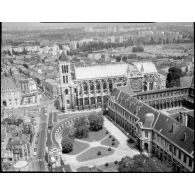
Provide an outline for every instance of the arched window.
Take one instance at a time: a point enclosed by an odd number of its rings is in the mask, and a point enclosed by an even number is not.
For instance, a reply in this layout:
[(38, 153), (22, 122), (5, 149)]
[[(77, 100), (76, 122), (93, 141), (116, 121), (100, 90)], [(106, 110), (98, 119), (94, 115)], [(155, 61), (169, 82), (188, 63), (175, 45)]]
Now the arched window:
[(68, 89), (65, 89), (65, 94), (68, 95)]

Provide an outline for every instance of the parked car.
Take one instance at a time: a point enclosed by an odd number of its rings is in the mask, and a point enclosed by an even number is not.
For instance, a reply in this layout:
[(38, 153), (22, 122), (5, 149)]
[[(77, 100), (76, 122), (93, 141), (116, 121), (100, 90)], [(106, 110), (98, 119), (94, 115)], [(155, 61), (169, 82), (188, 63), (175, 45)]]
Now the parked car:
[(37, 148), (34, 148), (34, 152), (33, 155), (36, 156), (37, 152)]

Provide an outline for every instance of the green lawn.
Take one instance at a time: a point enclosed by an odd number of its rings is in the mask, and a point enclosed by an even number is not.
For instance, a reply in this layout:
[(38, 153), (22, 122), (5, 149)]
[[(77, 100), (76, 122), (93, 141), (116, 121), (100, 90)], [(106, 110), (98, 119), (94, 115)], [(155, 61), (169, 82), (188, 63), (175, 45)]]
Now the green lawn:
[[(119, 144), (119, 141), (114, 137), (112, 136), (111, 138), (107, 137), (107, 138), (101, 141), (101, 144), (109, 147), (113, 147), (117, 148)], [(113, 140), (112, 142), (113, 137), (115, 140), (114, 142)], [(116, 144), (114, 145), (112, 145), (113, 142)]]
[[(100, 147), (94, 147), (88, 150), (82, 154), (76, 157), (77, 160), (81, 162), (82, 162), (94, 159), (100, 158), (104, 156), (106, 156), (112, 154), (113, 154), (114, 150), (113, 149), (110, 151), (109, 152), (107, 147), (98, 146)], [(101, 154), (102, 155), (97, 155), (97, 154), (100, 150)]]
[(99, 141), (109, 135), (104, 132), (108, 131), (104, 128), (103, 129), (96, 132), (91, 132), (90, 130), (88, 137), (86, 138), (82, 138), (82, 140), (83, 140), (91, 142), (95, 141)]
[(89, 144), (77, 141), (78, 140), (74, 140), (73, 146), (73, 150), (69, 153), (67, 154), (74, 155), (78, 154), (84, 150), (89, 147)]
[(77, 169), (77, 172), (91, 172), (89, 168), (90, 167), (85, 166), (83, 167), (81, 167)]
[(108, 162), (108, 166), (104, 166), (106, 165), (104, 164), (97, 167), (102, 170), (104, 172), (118, 172), (117, 167), (118, 167), (117, 164), (116, 164), (113, 162), (109, 163)]

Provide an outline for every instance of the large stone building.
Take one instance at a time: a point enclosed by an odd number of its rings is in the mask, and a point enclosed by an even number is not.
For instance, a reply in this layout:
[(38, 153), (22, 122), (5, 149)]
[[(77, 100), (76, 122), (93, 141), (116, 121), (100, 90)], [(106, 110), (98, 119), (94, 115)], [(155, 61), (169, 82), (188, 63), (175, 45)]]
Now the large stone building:
[[(193, 125), (189, 120), (193, 121), (194, 91), (193, 83), (189, 86), (172, 88), (168, 89), (143, 92), (135, 92), (128, 86), (119, 87), (114, 89), (110, 96), (108, 103), (108, 113), (111, 119), (118, 124), (121, 129), (137, 146), (143, 153), (147, 153), (149, 155), (154, 155), (173, 166), (175, 172), (190, 172), (194, 171), (194, 130)], [(178, 113), (178, 120), (175, 119), (175, 112)]]
[(20, 79), (12, 77), (5, 77), (1, 78), (1, 105), (4, 106), (5, 109), (12, 109), (22, 107), (30, 106), (39, 105), (40, 101), (40, 97), (39, 97), (36, 84), (34, 80), (30, 78), (28, 79)]
[(160, 74), (158, 73), (154, 64), (150, 62), (150, 63), (135, 64), (131, 64), (123, 62), (119, 63), (101, 64), (81, 66), (74, 66), (72, 73), (71, 65), (69, 60), (66, 55), (61, 55), (59, 62), (60, 80), (60, 85), (61, 105), (65, 112), (69, 110), (78, 110), (94, 108), (101, 107), (106, 107), (108, 98), (114, 87), (123, 86), (127, 85), (131, 87), (134, 92), (138, 92), (155, 90), (159, 90), (165, 87), (162, 83)]

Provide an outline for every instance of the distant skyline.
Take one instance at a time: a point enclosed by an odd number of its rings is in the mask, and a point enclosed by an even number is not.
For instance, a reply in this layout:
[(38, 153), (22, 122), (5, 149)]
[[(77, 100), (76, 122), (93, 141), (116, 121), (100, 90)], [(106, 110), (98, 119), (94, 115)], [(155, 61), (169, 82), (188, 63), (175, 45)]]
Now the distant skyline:
[[(30, 22), (3, 22), (2, 25), (2, 30), (28, 30), (26, 31), (34, 30), (38, 30), (55, 29), (72, 28), (77, 28), (91, 26), (98, 26), (106, 24), (107, 25), (117, 25), (115, 24), (121, 25), (119, 24), (124, 25), (126, 24), (131, 25), (147, 25), (147, 23), (116, 23), (105, 23), (107, 22), (101, 23), (70, 23), (65, 23), (60, 22), (52, 23)], [(160, 24), (174, 24), (175, 23), (170, 23), (165, 22)], [(184, 24), (188, 24), (193, 25), (193, 23), (187, 22)], [(149, 24), (151, 24), (150, 22)], [(159, 24), (161, 23), (157, 23)], [(154, 24), (155, 26), (155, 23)]]

